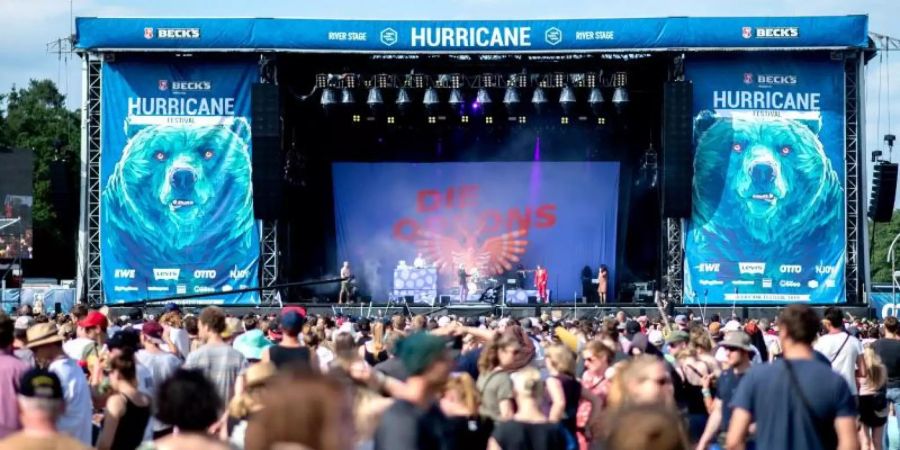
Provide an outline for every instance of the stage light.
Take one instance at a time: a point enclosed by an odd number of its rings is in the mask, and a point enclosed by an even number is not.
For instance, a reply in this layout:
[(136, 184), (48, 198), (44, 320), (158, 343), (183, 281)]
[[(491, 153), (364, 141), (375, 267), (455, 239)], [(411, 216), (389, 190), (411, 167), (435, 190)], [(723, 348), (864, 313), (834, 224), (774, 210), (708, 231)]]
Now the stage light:
[(383, 97), (380, 88), (374, 87), (369, 90), (367, 98), (367, 104), (374, 114), (380, 112), (384, 106)]
[(402, 114), (407, 113), (410, 107), (412, 102), (408, 92), (407, 92), (406, 88), (400, 88), (398, 92), (397, 97), (395, 103), (398, 108)]
[(520, 99), (518, 91), (515, 87), (511, 86), (506, 89), (504, 96), (503, 102), (507, 109), (510, 115), (515, 115), (520, 105)]
[(544, 109), (548, 101), (546, 95), (541, 87), (538, 87), (534, 90), (531, 102), (537, 111), (540, 112)]
[(518, 119), (518, 123), (521, 124), (526, 124), (527, 122), (527, 117), (525, 116), (519, 116)]
[(440, 102), (438, 93), (436, 89), (430, 87), (424, 92), (423, 103), (427, 111), (431, 112), (438, 108)]
[(395, 124), (395, 117), (393, 116), (388, 116), (386, 119), (387, 123), (390, 124)]
[(588, 103), (592, 111), (596, 115), (600, 115), (602, 111), (603, 105), (605, 101), (602, 93), (600, 89), (595, 87), (591, 89), (589, 95), (588, 99)]
[(356, 114), (352, 115), (352, 120), (354, 123), (358, 123), (361, 121), (361, 117), (359, 114)]
[(469, 117), (468, 115), (464, 115), (459, 119), (461, 119), (461, 123), (469, 123)]
[(560, 119), (560, 123), (564, 125), (570, 124), (569, 123), (569, 117), (565, 116), (562, 116)]
[(459, 88), (452, 88), (450, 94), (448, 103), (455, 112), (459, 114), (463, 113), (465, 105), (465, 101), (461, 92)]
[(485, 119), (485, 124), (493, 124), (493, 117), (491, 116), (486, 116)]
[(355, 99), (352, 90), (348, 88), (343, 88), (341, 94), (341, 103), (345, 106), (350, 106), (355, 104)]
[(492, 100), (490, 96), (489, 91), (485, 88), (480, 88), (477, 92), (475, 101), (472, 105), (472, 110), (476, 112), (481, 112), (488, 113), (492, 104)]
[(321, 105), (325, 111), (326, 114), (331, 114), (336, 108), (338, 101), (337, 94), (334, 89), (329, 88), (325, 88), (322, 92), (320, 100)]
[(576, 104), (576, 99), (574, 90), (569, 86), (565, 86), (561, 91), (560, 95), (559, 102), (565, 115), (570, 115)]
[(624, 109), (627, 105), (629, 101), (629, 97), (627, 92), (624, 87), (616, 87), (611, 100), (616, 109), (617, 113), (622, 113)]

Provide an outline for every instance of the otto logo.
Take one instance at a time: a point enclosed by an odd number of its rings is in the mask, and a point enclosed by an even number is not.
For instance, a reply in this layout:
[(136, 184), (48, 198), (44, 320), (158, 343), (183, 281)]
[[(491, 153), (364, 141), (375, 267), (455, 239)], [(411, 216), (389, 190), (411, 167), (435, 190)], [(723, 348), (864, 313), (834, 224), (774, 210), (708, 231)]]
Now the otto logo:
[(155, 280), (159, 281), (162, 280), (178, 280), (180, 273), (180, 269), (155, 269), (154, 267), (153, 271)]
[(753, 74), (751, 73), (744, 73), (743, 78), (743, 82), (746, 84), (752, 84), (753, 82)]
[(753, 31), (752, 27), (742, 27), (742, 36), (744, 39), (748, 39), (752, 37), (753, 33)]
[(563, 39), (563, 33), (559, 28), (555, 27), (551, 27), (545, 31), (545, 41), (549, 44), (554, 46), (559, 44)]
[(766, 264), (759, 262), (739, 262), (739, 268), (740, 274), (763, 274), (765, 271)]
[(781, 265), (779, 268), (780, 273), (798, 274), (802, 272), (802, 266), (798, 265)]
[(211, 82), (207, 81), (172, 81), (172, 91), (208, 91), (212, 89)]
[(195, 270), (192, 276), (196, 279), (215, 279), (217, 274), (216, 270)]
[(698, 271), (704, 273), (718, 273), (720, 270), (720, 263), (702, 263), (697, 266)]
[(230, 270), (229, 275), (231, 279), (237, 279), (248, 278), (250, 275), (250, 269), (239, 269), (235, 266), (234, 268)]
[(398, 35), (397, 31), (392, 28), (387, 28), (382, 30), (380, 34), (380, 40), (383, 44), (387, 46), (391, 46), (395, 45), (398, 41)]
[(200, 28), (161, 28), (157, 30), (156, 38), (165, 39), (200, 39)]
[(799, 27), (760, 27), (755, 30), (755, 36), (758, 38), (795, 38), (799, 37)]
[(779, 282), (779, 286), (781, 287), (796, 288), (802, 286), (799, 282), (787, 280), (782, 280)]
[(797, 76), (792, 75), (766, 74), (762, 74), (757, 76), (757, 83), (764, 85), (797, 85)]
[(144, 30), (144, 38), (147, 39), (152, 39), (154, 36), (154, 29), (151, 27), (145, 27)]
[(816, 265), (815, 270), (817, 274), (822, 274), (829, 275), (834, 274), (837, 272), (837, 268), (835, 266), (823, 265)]
[(135, 269), (115, 269), (114, 273), (114, 277), (120, 279), (124, 278), (125, 279), (134, 279), (136, 275)]
[(158, 82), (158, 86), (159, 90), (164, 91), (168, 90), (169, 88), (169, 84), (168, 80), (159, 80)]

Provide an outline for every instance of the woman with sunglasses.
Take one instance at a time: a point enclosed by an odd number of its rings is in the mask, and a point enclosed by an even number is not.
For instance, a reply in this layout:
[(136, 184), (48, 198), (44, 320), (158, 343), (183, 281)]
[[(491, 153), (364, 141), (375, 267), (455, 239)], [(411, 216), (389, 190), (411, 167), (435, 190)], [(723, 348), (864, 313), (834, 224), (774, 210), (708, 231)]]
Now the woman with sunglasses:
[(615, 354), (613, 350), (602, 342), (597, 340), (592, 340), (587, 343), (582, 351), (582, 357), (584, 361), (584, 370), (581, 380), (582, 389), (593, 394), (598, 400), (598, 405), (593, 405), (588, 401), (582, 400), (578, 407), (576, 418), (578, 446), (582, 450), (589, 449), (593, 437), (598, 435), (600, 431), (597, 427), (597, 421), (590, 421), (591, 416), (600, 411), (593, 411), (598, 408), (602, 409), (605, 405), (607, 396), (610, 386), (610, 382), (606, 375)]
[(503, 335), (487, 345), (480, 356), (478, 363), (479, 375), (476, 385), (481, 396), (481, 403), (479, 409), (480, 415), (495, 422), (501, 420), (507, 420), (513, 416), (513, 389), (510, 372), (516, 369), (517, 357), (522, 349), (517, 338), (510, 335)]

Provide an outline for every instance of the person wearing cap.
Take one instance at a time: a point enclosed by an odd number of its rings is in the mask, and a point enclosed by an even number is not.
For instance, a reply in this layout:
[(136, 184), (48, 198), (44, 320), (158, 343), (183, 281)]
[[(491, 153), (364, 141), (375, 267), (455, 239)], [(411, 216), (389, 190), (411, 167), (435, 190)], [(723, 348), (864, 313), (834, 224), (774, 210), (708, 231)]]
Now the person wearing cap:
[[(724, 436), (727, 431), (732, 411), (731, 401), (743, 376), (750, 369), (753, 349), (749, 335), (742, 331), (731, 331), (725, 335), (724, 339), (719, 343), (719, 347), (726, 350), (728, 357), (727, 364), (729, 368), (723, 371), (716, 384), (716, 390), (711, 413), (701, 437), (698, 442), (697, 449), (704, 450), (711, 444), (715, 442), (724, 443)], [(704, 385), (703, 396), (711, 396), (709, 383), (707, 378)]]
[(13, 354), (18, 358), (24, 362), (30, 367), (35, 367), (34, 353), (31, 350), (27, 348), (27, 329), (34, 324), (34, 319), (30, 316), (21, 316), (15, 319), (13, 334), (14, 338), (13, 345)]
[(39, 323), (29, 328), (27, 334), (28, 348), (34, 352), (37, 365), (48, 370), (56, 375), (64, 387), (62, 397), (65, 403), (64, 412), (57, 417), (57, 426), (60, 431), (69, 435), (87, 446), (92, 444), (92, 417), (93, 407), (90, 387), (82, 369), (73, 359), (67, 357), (62, 348), (63, 338), (59, 335), (57, 326), (52, 323)]
[(679, 314), (674, 319), (674, 323), (678, 330), (687, 331), (689, 325), (689, 321), (687, 315)]
[(20, 427), (16, 401), (16, 392), (23, 374), (29, 370), (30, 366), (14, 355), (12, 349), (14, 324), (11, 318), (0, 311), (0, 439), (16, 431)]
[(22, 426), (22, 430), (7, 436), (0, 441), (0, 450), (60, 449), (75, 450), (86, 450), (90, 448), (82, 442), (60, 431), (57, 426), (66, 407), (63, 392), (63, 387), (59, 379), (54, 373), (41, 369), (30, 369), (22, 375), (18, 383), (20, 387), (18, 395), (11, 397), (17, 400), (19, 415)]
[[(156, 401), (156, 393), (160, 385), (180, 368), (182, 362), (178, 357), (171, 353), (162, 350), (164, 328), (159, 322), (147, 322), (142, 325), (140, 339), (142, 349), (137, 352), (135, 356), (138, 363), (149, 370), (152, 388), (150, 392), (154, 402)], [(153, 440), (171, 433), (172, 427), (153, 418), (150, 425)]]
[(95, 341), (86, 335), (85, 329), (79, 325), (86, 319), (90, 311), (84, 304), (74, 305), (70, 313), (71, 320), (76, 324), (76, 338), (65, 342), (63, 348), (66, 354), (72, 359), (78, 361), (82, 359), (86, 348)]
[(278, 369), (288, 366), (308, 368), (318, 368), (318, 363), (315, 353), (311, 352), (301, 341), (300, 335), (305, 321), (305, 310), (295, 306), (289, 306), (282, 309), (280, 320), (280, 327), (282, 334), (281, 342), (265, 349), (262, 353), (261, 362), (273, 362)]
[(374, 435), (374, 450), (417, 450), (450, 449), (454, 448), (452, 435), (445, 416), (436, 400), (449, 379), (453, 364), (445, 339), (423, 332), (416, 332), (397, 343), (396, 353), (408, 370), (409, 376), (406, 381), (405, 389), (397, 396), (396, 400), (383, 414)]
[(104, 357), (103, 353), (107, 338), (107, 330), (109, 323), (107, 317), (99, 311), (90, 311), (83, 321), (78, 322), (78, 326), (83, 329), (84, 336), (91, 341), (83, 347), (82, 355), (77, 359), (85, 362), (89, 370), (93, 373), (98, 369), (94, 369), (100, 361)]
[(665, 340), (666, 348), (665, 358), (670, 364), (675, 365), (677, 364), (675, 357), (680, 351), (686, 349), (690, 340), (690, 335), (685, 331), (681, 330), (672, 331)]
[(222, 336), (226, 328), (226, 316), (224, 310), (216, 306), (210, 306), (203, 309), (199, 317), (199, 335), (204, 345), (189, 354), (183, 367), (187, 369), (199, 369), (215, 386), (218, 394), (224, 402), (228, 402), (234, 396), (236, 383), (240, 374), (247, 366), (247, 360), (241, 353), (226, 343)]

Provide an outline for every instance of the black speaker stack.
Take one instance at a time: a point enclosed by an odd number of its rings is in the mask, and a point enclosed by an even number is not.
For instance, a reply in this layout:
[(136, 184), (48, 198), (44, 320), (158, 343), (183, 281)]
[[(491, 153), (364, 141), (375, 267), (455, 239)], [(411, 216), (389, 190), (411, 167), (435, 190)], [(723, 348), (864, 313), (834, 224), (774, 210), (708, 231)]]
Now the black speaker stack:
[(257, 83), (252, 86), (251, 94), (252, 172), (254, 214), (257, 219), (269, 221), (279, 219), (283, 210), (283, 201), (284, 159), (281, 149), (281, 136), (280, 99), (278, 85)]
[(664, 217), (673, 218), (683, 218), (690, 217), (692, 208), (693, 146), (692, 95), (693, 97), (692, 83), (688, 81), (666, 82), (664, 89), (663, 104), (664, 110), (662, 144), (662, 208)]
[(890, 222), (892, 217), (894, 206), (897, 185), (898, 169), (898, 164), (884, 161), (878, 161), (873, 168), (873, 181), (869, 206), (868, 211), (868, 217), (875, 222)]

